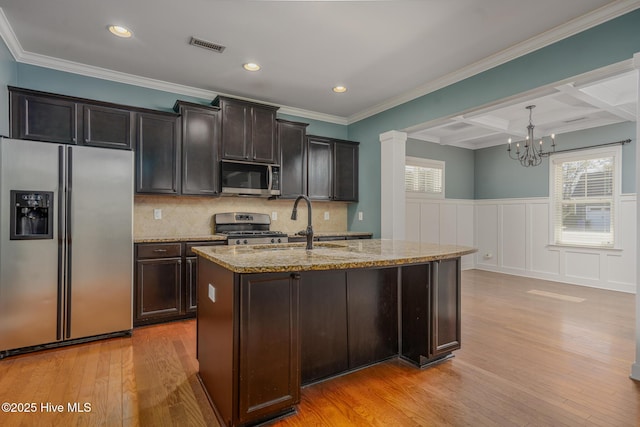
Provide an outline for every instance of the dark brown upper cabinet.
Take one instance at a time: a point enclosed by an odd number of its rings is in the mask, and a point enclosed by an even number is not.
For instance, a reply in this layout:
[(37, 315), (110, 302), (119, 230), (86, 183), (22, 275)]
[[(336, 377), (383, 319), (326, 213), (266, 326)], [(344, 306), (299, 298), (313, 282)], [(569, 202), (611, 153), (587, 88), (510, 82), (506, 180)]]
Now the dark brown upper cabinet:
[(358, 143), (354, 142), (329, 138), (310, 135), (307, 139), (308, 155), (308, 196), (314, 200), (358, 201), (358, 168), (359, 158)]
[(11, 103), (10, 108), (11, 138), (34, 140), (57, 143), (72, 144), (131, 150), (134, 138), (134, 118), (135, 112), (124, 106), (24, 89), (9, 87)]
[(277, 138), (280, 149), (280, 156), (279, 163), (281, 167), (280, 171), (281, 177), (281, 193), (280, 198), (294, 198), (302, 194), (306, 194), (307, 184), (307, 155), (306, 128), (309, 124), (277, 119)]
[(279, 159), (279, 149), (276, 136), (276, 115), (277, 107), (253, 103), (225, 97), (217, 97), (211, 104), (219, 107), (222, 115), (221, 124), (221, 158), (227, 160), (236, 160), (275, 164)]
[(138, 113), (137, 120), (136, 167), (136, 193), (179, 194), (179, 168), (181, 156), (180, 119), (178, 115), (170, 113)]
[(135, 112), (130, 110), (96, 105), (83, 104), (83, 121), (84, 125), (83, 138), (83, 144), (86, 145), (110, 148), (132, 149), (133, 142), (135, 138), (135, 132), (133, 124), (135, 121)]
[(220, 135), (220, 112), (218, 108), (199, 105), (178, 100), (174, 106), (174, 110), (180, 113), (182, 125), (181, 187), (181, 195), (197, 195), (210, 196), (219, 194), (219, 157)]

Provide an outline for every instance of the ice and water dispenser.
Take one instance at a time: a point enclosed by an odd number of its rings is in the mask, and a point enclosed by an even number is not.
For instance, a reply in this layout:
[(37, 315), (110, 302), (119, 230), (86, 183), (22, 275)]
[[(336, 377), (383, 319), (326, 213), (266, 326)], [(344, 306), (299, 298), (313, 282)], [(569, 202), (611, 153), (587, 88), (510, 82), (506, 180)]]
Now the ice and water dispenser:
[(13, 190), (10, 192), (11, 202), (11, 212), (10, 221), (11, 225), (10, 236), (10, 240), (49, 239), (53, 238), (53, 192), (39, 191), (19, 191)]

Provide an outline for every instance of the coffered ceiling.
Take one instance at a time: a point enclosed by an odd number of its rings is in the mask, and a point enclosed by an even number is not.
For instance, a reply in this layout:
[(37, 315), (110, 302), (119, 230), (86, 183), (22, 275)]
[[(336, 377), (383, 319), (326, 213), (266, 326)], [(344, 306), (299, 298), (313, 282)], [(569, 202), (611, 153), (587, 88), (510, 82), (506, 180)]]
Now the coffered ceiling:
[(472, 149), (482, 148), (507, 143), (508, 138), (512, 138), (514, 142), (524, 140), (529, 122), (529, 111), (525, 108), (530, 105), (536, 105), (532, 112), (532, 121), (536, 138), (628, 121), (636, 121), (638, 72), (634, 70), (595, 80), (587, 83), (567, 82), (554, 87), (540, 89), (531, 94), (467, 113), (422, 124), (408, 130), (409, 138)]
[[(485, 70), (640, 7), (640, 0), (532, 0), (268, 1), (225, 0), (0, 0), (0, 34), (17, 61), (209, 99), (220, 93), (280, 105), (283, 112), (345, 124), (350, 123)], [(570, 127), (573, 120), (583, 117), (605, 123), (630, 116), (634, 107), (610, 97), (625, 91), (619, 88), (633, 79), (625, 77), (587, 87), (565, 87), (535, 102), (540, 105), (533, 115), (540, 128)], [(517, 135), (527, 116), (523, 105), (512, 105), (489, 113), (453, 118), (434, 127), (413, 134), (416, 138), (476, 147), (508, 134)], [(221, 54), (188, 44), (192, 36), (227, 47)], [(128, 26), (134, 34), (129, 40), (115, 37), (106, 30), (112, 24)], [(242, 63), (257, 62), (263, 69), (253, 73), (242, 70)], [(330, 89), (338, 84), (348, 87), (346, 93), (336, 94)]]

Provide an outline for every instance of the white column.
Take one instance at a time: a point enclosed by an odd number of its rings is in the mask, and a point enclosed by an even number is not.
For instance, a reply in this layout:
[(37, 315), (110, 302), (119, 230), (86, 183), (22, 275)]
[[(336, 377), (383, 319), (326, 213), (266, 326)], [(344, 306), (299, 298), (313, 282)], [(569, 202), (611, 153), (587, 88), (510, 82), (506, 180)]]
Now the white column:
[(393, 131), (389, 131), (379, 135), (381, 146), (381, 238), (388, 239), (405, 240), (405, 198), (404, 181), (405, 159), (405, 148), (407, 137), (406, 132)]
[[(636, 183), (636, 256), (640, 256), (640, 147), (638, 147), (638, 141), (640, 141), (640, 53), (634, 54), (634, 66), (636, 69), (636, 78), (638, 81), (638, 87), (636, 95), (637, 105), (636, 110), (637, 114), (636, 127), (636, 138), (634, 142), (636, 145), (636, 169), (635, 169)], [(632, 366), (631, 371), (631, 378), (640, 382), (640, 263), (636, 263), (636, 354), (635, 362)]]

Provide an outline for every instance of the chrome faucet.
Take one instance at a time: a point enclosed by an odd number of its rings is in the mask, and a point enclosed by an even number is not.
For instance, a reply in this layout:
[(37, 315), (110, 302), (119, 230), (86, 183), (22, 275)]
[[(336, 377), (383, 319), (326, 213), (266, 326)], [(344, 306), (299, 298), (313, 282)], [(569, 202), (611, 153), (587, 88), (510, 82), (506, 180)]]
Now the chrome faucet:
[(308, 197), (304, 195), (299, 195), (295, 201), (291, 217), (292, 221), (297, 219), (297, 207), (298, 203), (302, 198), (306, 201), (308, 213), (308, 224), (306, 230), (301, 231), (296, 234), (306, 235), (306, 249), (309, 250), (313, 249), (313, 239), (312, 216), (312, 209), (311, 202)]

